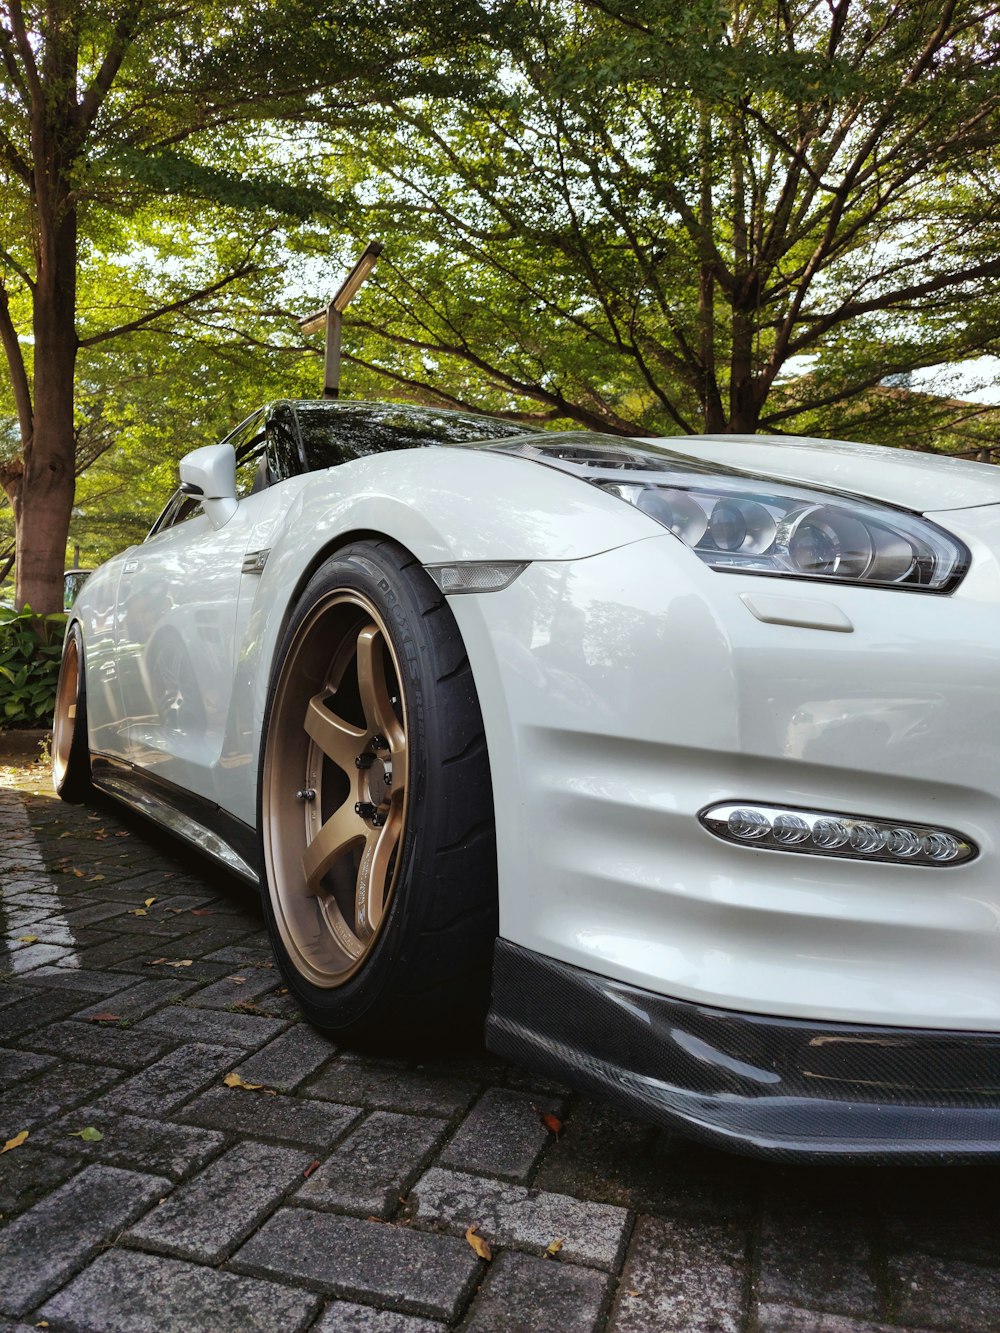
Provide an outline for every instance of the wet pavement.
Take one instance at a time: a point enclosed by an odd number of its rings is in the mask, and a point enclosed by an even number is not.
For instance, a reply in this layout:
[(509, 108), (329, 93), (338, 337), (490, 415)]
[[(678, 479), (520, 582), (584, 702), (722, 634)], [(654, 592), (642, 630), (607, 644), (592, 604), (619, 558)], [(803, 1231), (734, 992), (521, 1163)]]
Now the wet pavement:
[(300, 1021), (272, 961), (253, 894), (110, 804), (71, 808), (53, 798), (46, 770), (31, 764), (32, 748), (0, 735), (0, 912), (5, 940), (0, 959), (0, 1144), (28, 1136), (0, 1156), (0, 1331), (14, 1328), (209, 1333), (225, 1330), (420, 1333), (451, 1328), (485, 1333), (680, 1330), (864, 1333), (879, 1329), (1000, 1330), (1000, 1168), (778, 1168), (700, 1149), (478, 1051), (460, 1056), (385, 1060), (344, 1050)]

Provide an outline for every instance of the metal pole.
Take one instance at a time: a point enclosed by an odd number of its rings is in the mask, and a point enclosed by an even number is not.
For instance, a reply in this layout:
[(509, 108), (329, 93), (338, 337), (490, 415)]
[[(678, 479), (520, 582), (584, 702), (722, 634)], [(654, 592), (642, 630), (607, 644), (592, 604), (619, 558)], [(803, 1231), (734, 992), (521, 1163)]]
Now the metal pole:
[(326, 311), (326, 341), (325, 346), (323, 399), (335, 399), (339, 398), (340, 376), (340, 356), (343, 315), (331, 302)]

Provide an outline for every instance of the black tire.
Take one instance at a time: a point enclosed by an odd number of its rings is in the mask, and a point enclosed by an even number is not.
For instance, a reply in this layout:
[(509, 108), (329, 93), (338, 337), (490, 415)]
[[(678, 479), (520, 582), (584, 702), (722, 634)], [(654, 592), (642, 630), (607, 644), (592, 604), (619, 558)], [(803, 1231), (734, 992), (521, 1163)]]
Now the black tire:
[(432, 1035), (465, 1038), (480, 1031), (488, 1002), (497, 913), (494, 811), (483, 723), (468, 658), (448, 603), (415, 559), (393, 542), (375, 541), (349, 545), (324, 562), (302, 593), (278, 650), (263, 726), (258, 797), (264, 910), (275, 953), (288, 987), (312, 1023), (351, 1038), (393, 1045)]
[(86, 801), (92, 795), (91, 769), (87, 725), (84, 646), (82, 632), (78, 623), (74, 622), (67, 631), (58, 680), (53, 723), (52, 752), (52, 775), (54, 788), (58, 796), (67, 802), (78, 803)]

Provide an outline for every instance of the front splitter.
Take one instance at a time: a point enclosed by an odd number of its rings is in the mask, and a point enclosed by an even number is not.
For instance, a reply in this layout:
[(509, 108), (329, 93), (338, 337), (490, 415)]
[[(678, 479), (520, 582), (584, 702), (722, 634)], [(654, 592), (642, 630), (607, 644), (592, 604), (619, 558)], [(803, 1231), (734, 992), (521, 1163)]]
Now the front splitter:
[(498, 1054), (621, 1105), (640, 1116), (717, 1147), (782, 1160), (944, 1161), (959, 1162), (1000, 1156), (1000, 1035), (829, 1023), (738, 1013), (665, 997), (576, 968), (501, 939), (496, 944), (492, 1005), (486, 1022), (486, 1044)]

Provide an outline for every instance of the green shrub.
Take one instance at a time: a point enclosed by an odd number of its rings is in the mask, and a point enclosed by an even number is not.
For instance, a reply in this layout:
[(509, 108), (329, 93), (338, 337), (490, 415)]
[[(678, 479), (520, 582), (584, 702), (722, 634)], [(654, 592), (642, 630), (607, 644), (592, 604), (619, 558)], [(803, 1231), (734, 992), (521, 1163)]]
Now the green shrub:
[(20, 612), (0, 606), (0, 728), (50, 726), (53, 715), (63, 639), (67, 617), (62, 613), (36, 617), (27, 605)]

